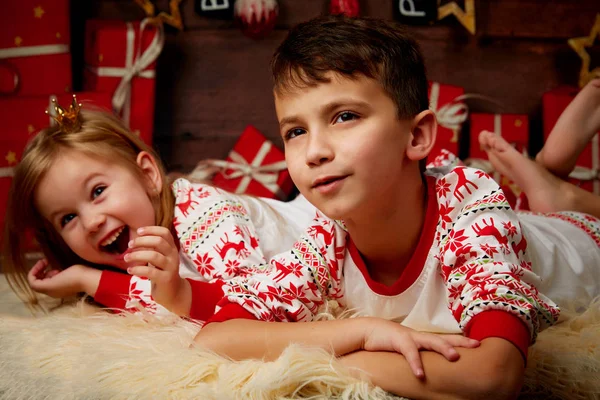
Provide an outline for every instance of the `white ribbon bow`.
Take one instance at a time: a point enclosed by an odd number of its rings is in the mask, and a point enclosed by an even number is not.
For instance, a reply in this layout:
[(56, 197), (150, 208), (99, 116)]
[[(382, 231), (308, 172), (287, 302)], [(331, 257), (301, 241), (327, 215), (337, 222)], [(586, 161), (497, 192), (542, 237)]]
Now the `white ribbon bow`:
[[(69, 45), (65, 44), (54, 44), (50, 45), (27, 46), (0, 49), (0, 60), (10, 58), (35, 56), (61, 54), (65, 54), (69, 52)], [(13, 75), (13, 87), (12, 91), (4, 94), (12, 94), (19, 88), (20, 77), (18, 71), (9, 63), (9, 67)]]
[[(250, 163), (236, 151), (231, 151), (229, 156), (233, 161), (229, 161), (210, 159), (200, 161), (192, 172), (188, 175), (190, 178), (204, 181), (209, 180), (215, 174), (219, 172), (227, 179), (233, 179), (242, 178), (235, 192), (238, 194), (245, 193), (251, 181), (254, 180), (260, 183), (281, 199), (285, 199), (285, 194), (277, 184), (279, 173), (287, 168), (285, 160), (265, 165), (261, 165), (272, 146), (271, 142), (265, 140), (252, 162)], [(233, 172), (225, 172), (230, 169)]]
[(466, 120), (468, 116), (468, 106), (461, 101), (469, 97), (466, 95), (458, 96), (450, 102), (446, 104), (438, 109), (439, 96), (440, 92), (440, 83), (434, 82), (431, 87), (430, 98), (430, 107), (434, 112), (439, 125), (452, 130), (456, 132), (459, 131), (462, 125)]
[(14, 175), (14, 167), (0, 167), (0, 178), (9, 177), (13, 177)]
[(140, 23), (138, 35), (138, 40), (137, 53), (134, 58), (134, 49), (136, 33), (132, 23), (127, 23), (125, 67), (102, 67), (96, 68), (89, 66), (86, 67), (99, 76), (112, 77), (122, 77), (122, 78), (113, 95), (112, 101), (112, 105), (115, 112), (121, 115), (125, 123), (129, 125), (131, 110), (131, 84), (134, 77), (151, 78), (155, 78), (155, 70), (144, 70), (157, 59), (161, 52), (164, 46), (164, 30), (162, 24), (156, 25), (157, 31), (148, 47), (142, 53), (142, 38), (144, 31), (151, 23), (151, 19), (147, 18)]

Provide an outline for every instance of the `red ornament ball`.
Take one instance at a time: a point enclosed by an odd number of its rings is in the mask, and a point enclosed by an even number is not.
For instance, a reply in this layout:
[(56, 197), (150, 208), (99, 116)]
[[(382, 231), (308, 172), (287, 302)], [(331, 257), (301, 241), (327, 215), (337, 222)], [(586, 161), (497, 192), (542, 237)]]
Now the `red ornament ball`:
[(236, 0), (234, 8), (234, 15), (241, 27), (242, 32), (247, 36), (255, 39), (259, 39), (264, 37), (274, 29), (278, 13), (278, 5), (276, 0)]
[(358, 17), (360, 12), (359, 1), (357, 0), (331, 0), (329, 10), (331, 15), (344, 15), (348, 17)]

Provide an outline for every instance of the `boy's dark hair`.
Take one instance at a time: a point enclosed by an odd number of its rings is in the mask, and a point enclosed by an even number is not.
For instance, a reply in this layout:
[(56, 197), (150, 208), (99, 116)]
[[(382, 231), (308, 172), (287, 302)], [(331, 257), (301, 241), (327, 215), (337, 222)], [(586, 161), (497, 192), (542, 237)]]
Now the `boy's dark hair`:
[(392, 21), (369, 18), (351, 18), (340, 16), (328, 16), (318, 18), (302, 23), (291, 29), (287, 37), (275, 52), (271, 64), (275, 90), (280, 92), (297, 87), (305, 87), (328, 81), (326, 74), (331, 71), (350, 78), (359, 74), (372, 78), (378, 81), (396, 105), (399, 119), (411, 118), (429, 108), (428, 95), (428, 85), (424, 62), (418, 44)]

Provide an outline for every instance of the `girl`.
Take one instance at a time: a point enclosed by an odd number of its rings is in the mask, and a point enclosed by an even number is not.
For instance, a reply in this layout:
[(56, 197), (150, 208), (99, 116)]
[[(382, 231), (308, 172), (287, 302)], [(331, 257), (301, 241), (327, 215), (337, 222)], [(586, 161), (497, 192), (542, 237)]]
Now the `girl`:
[[(119, 309), (143, 308), (152, 313), (167, 311), (152, 298), (150, 282), (146, 279), (123, 273), (129, 267), (151, 262), (159, 268), (171, 261), (185, 278), (195, 278), (170, 289), (187, 293), (194, 289), (201, 291), (200, 302), (192, 316), (204, 320), (213, 313), (214, 303), (221, 297), (217, 280), (245, 274), (250, 266), (259, 265), (264, 258), (290, 245), (312, 218), (314, 209), (301, 198), (289, 203), (232, 195), (212, 187), (179, 179), (171, 187), (167, 181), (163, 167), (154, 152), (110, 114), (98, 111), (81, 110), (75, 101), (68, 112), (58, 107), (57, 125), (43, 130), (29, 143), (15, 172), (7, 211), (5, 272), (13, 289), (31, 304), (38, 304), (34, 291), (61, 299), (83, 291), (103, 305)], [(25, 231), (33, 231), (45, 257), (29, 270), (24, 259)], [(158, 292), (153, 297), (184, 299), (180, 302), (166, 301), (165, 305), (179, 315), (190, 316), (187, 297)], [(144, 237), (144, 248), (128, 249), (129, 242), (137, 237)], [(279, 223), (284, 215), (287, 223)]]
[[(116, 119), (107, 113), (81, 110), (75, 101), (68, 112), (58, 107), (57, 125), (40, 132), (27, 147), (14, 175), (7, 218), (7, 262), (5, 269), (12, 287), (34, 300), (32, 291), (63, 298), (83, 291), (105, 306), (129, 310), (137, 304), (154, 313), (167, 310), (183, 316), (206, 321), (213, 314), (217, 303), (224, 295), (222, 288), (225, 279), (244, 276), (264, 269), (264, 260), (290, 247), (316, 211), (301, 199), (288, 203), (232, 195), (212, 187), (179, 179), (169, 188), (162, 166), (154, 153)], [(384, 323), (379, 331), (373, 329), (369, 334), (397, 335), (407, 345), (397, 350), (417, 353), (419, 347), (443, 353), (450, 361), (458, 357), (452, 346), (475, 346), (474, 342), (460, 336), (441, 336), (416, 332), (405, 327), (390, 331)], [(29, 229), (33, 230), (46, 258), (40, 261), (28, 272), (23, 257), (24, 233)]]

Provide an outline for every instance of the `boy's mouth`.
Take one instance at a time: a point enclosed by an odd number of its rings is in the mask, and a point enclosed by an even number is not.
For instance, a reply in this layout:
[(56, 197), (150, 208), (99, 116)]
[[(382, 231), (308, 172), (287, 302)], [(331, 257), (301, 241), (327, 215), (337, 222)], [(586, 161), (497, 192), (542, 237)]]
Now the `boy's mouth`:
[(328, 177), (320, 178), (313, 182), (313, 184), (312, 188), (316, 188), (320, 186), (324, 186), (329, 184), (343, 179), (347, 177), (345, 176), (326, 176)]
[(120, 255), (126, 252), (128, 248), (129, 236), (129, 229), (126, 225), (116, 230), (100, 244), (100, 249), (107, 252)]

